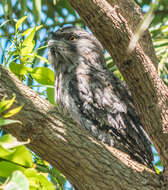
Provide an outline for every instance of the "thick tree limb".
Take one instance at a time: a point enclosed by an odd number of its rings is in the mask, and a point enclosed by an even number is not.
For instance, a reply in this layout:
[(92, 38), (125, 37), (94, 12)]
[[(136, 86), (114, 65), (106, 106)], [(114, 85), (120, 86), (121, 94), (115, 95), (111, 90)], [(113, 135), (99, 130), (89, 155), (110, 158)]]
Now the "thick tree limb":
[(31, 142), (29, 146), (32, 150), (48, 161), (62, 172), (70, 181), (73, 184), (80, 190), (88, 190), (111, 189), (120, 190), (124, 188), (126, 190), (134, 189), (139, 190), (143, 189), (150, 190), (160, 190), (162, 185), (160, 181), (159, 176), (153, 173), (148, 169), (132, 160), (125, 154), (111, 147), (109, 147), (98, 142), (94, 139), (83, 129), (78, 126), (68, 119), (63, 117), (57, 110), (44, 99), (39, 96), (39, 95), (19, 81), (16, 76), (0, 65), (0, 98), (6, 95), (10, 98), (14, 92), (16, 95), (18, 104), (24, 104), (22, 111), (13, 118), (17, 119), (23, 122), (23, 126), (9, 126), (5, 129), (24, 141), (31, 138)]
[(140, 9), (133, 0), (69, 0), (70, 4), (73, 6), (89, 27), (109, 52), (117, 65), (131, 91), (138, 112), (145, 129), (148, 133), (155, 145), (160, 155), (163, 164), (166, 169), (168, 166), (168, 94), (168, 88), (162, 81), (158, 75), (157, 70), (157, 61), (149, 32), (147, 30), (136, 45), (135, 49), (130, 53), (128, 53), (128, 45), (142, 18), (142, 15)]

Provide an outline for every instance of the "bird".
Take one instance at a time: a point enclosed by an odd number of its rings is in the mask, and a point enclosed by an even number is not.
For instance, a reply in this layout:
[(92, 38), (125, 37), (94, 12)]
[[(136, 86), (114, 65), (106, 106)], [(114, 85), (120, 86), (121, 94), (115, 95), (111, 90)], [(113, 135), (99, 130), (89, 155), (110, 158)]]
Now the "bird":
[(154, 170), (153, 162), (153, 155), (151, 147), (151, 141), (143, 128), (142, 124), (136, 111), (130, 91), (125, 82), (122, 81), (118, 78), (107, 68), (104, 53), (104, 48), (95, 36), (84, 29), (78, 27), (69, 26), (60, 28), (56, 31), (50, 33), (48, 43), (48, 59), (55, 71), (55, 83), (54, 87), (55, 95), (55, 102), (58, 106), (59, 110), (66, 116), (69, 117), (90, 133), (93, 137), (102, 142), (118, 149), (126, 153), (134, 160), (144, 165), (153, 170)]

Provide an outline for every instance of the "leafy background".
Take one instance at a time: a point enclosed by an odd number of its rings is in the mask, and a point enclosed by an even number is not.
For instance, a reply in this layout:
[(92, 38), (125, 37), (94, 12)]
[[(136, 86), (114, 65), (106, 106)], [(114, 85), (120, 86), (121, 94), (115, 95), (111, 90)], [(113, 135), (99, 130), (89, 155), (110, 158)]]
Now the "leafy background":
[[(50, 65), (47, 60), (47, 47), (46, 49), (48, 33), (54, 31), (63, 26), (72, 25), (82, 27), (89, 30), (75, 11), (69, 4), (67, 0), (1, 0), (0, 5), (0, 63), (9, 68), (15, 75), (29, 87), (34, 89), (42, 96), (54, 104), (53, 97), (54, 73)], [(24, 145), (30, 142), (20, 142), (14, 137), (1, 130), (0, 137), (0, 189), (6, 189), (10, 190), (21, 189), (45, 189), (61, 189), (73, 189), (64, 176), (55, 168), (28, 149)], [(151, 19), (150, 29), (157, 57), (158, 57), (158, 72), (165, 83), (168, 84), (168, 3), (164, 0), (135, 0), (141, 7), (145, 15), (143, 22), (147, 22)], [(15, 106), (15, 94), (11, 97), (4, 97), (0, 102), (0, 126), (15, 123), (19, 123), (21, 122), (9, 118), (21, 111), (23, 104), (18, 107)], [(105, 52), (106, 61), (108, 67), (115, 75), (123, 80), (123, 78), (117, 68), (113, 61), (106, 51)], [(163, 168), (157, 153), (153, 146), (152, 146), (155, 157), (154, 163), (158, 172), (160, 172)], [(139, 27), (143, 26), (142, 23), (137, 27), (137, 40), (141, 35)], [(146, 29), (144, 27), (142, 31)]]

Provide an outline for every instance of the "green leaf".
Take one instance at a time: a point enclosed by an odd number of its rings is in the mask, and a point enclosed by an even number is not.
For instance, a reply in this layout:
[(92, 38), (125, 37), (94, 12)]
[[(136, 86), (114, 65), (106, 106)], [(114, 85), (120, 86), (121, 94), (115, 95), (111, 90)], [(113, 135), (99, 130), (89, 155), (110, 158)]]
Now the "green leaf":
[[(20, 62), (23, 64), (33, 64), (34, 62), (33, 63), (36, 54), (32, 49), (30, 53), (27, 51), (30, 51), (26, 48), (25, 47), (23, 51), (23, 49), (21, 50), (24, 55), (23, 55), (21, 59), (20, 57)], [(32, 68), (28, 67), (27, 68), (27, 72), (31, 72), (32, 70)]]
[(0, 145), (3, 145), (5, 143), (10, 143), (16, 141), (16, 138), (9, 134), (6, 134), (0, 137)]
[(53, 180), (57, 182), (61, 188), (63, 188), (65, 184), (66, 180), (65, 176), (59, 171), (57, 169), (53, 168), (52, 168), (51, 172), (51, 176)]
[(0, 28), (9, 22), (11, 20), (5, 20), (0, 26)]
[(0, 188), (3, 183), (4, 185), (4, 183), (6, 179), (7, 178), (1, 177), (0, 178)]
[[(28, 35), (29, 34), (33, 31), (34, 27), (28, 29), (22, 33), (22, 36)], [(40, 30), (43, 26), (44, 25), (41, 25), (36, 27), (36, 31)]]
[(10, 110), (5, 114), (2, 116), (5, 118), (11, 117), (12, 116), (18, 113), (18, 111), (19, 113), (22, 108), (23, 106), (24, 105), (20, 106), (16, 108)]
[(11, 154), (10, 155), (5, 157), (7, 159), (13, 162), (24, 166), (25, 167), (32, 167), (33, 163), (33, 161), (32, 156), (30, 152), (26, 147), (22, 145), (23, 146), (19, 146), (14, 149), (15, 151)]
[[(12, 0), (7, 0), (8, 10), (7, 14), (10, 15), (12, 15), (13, 11), (12, 2)], [(9, 18), (10, 18), (10, 17), (9, 16)]]
[(23, 123), (17, 120), (13, 120), (9, 119), (0, 118), (0, 126), (6, 126), (4, 125), (14, 124), (19, 123), (17, 124), (21, 124)]
[(25, 16), (23, 17), (17, 21), (17, 22), (15, 26), (15, 27), (16, 33), (17, 31), (20, 26), (25, 20), (26, 18), (27, 20), (27, 16)]
[(50, 103), (55, 104), (54, 95), (54, 88), (47, 88), (47, 99), (48, 99)]
[(34, 69), (30, 67), (26, 67), (28, 73), (31, 73), (33, 70)]
[(10, 134), (6, 134), (1, 137), (0, 138), (0, 145), (4, 146), (2, 147), (8, 149), (15, 148), (19, 146), (24, 145), (29, 143), (29, 140), (24, 142), (17, 141), (17, 139)]
[(5, 185), (2, 186), (3, 190), (29, 190), (29, 184), (28, 180), (25, 176), (21, 171), (17, 171), (13, 172), (10, 178), (6, 180), (8, 181), (5, 182)]
[(53, 185), (50, 181), (48, 181), (47, 177), (43, 174), (42, 173), (38, 173), (35, 169), (32, 168), (30, 169), (25, 170), (24, 174), (26, 174), (24, 175), (28, 178), (30, 185), (30, 189), (34, 189), (47, 190), (53, 190), (55, 189)]
[(14, 62), (10, 63), (9, 67), (12, 72), (18, 76), (22, 76), (27, 74), (28, 70), (28, 66), (27, 68), (26, 66), (22, 64), (18, 64)]
[(38, 82), (41, 84), (46, 85), (54, 85), (54, 77), (55, 79), (54, 75), (55, 76), (54, 72), (50, 69), (46, 67), (38, 67), (34, 68), (31, 74), (32, 78), (33, 78)]
[(0, 113), (10, 108), (13, 104), (15, 100), (16, 96), (17, 95), (13, 95), (13, 98), (8, 100), (2, 100), (0, 103)]
[(35, 34), (36, 28), (35, 26), (33, 29), (27, 37), (23, 42), (22, 46), (24, 47), (21, 49), (21, 55), (23, 56), (31, 53), (35, 45), (35, 43), (33, 39)]
[(36, 25), (38, 20), (40, 23), (40, 18), (41, 8), (41, 0), (33, 0), (33, 12), (35, 16), (35, 21)]
[(154, 41), (154, 45), (156, 46), (160, 46), (159, 47), (164, 45), (168, 45), (168, 39), (158, 39)]
[(154, 164), (157, 166), (163, 166), (163, 164), (162, 164), (160, 159)]
[[(8, 149), (8, 150), (13, 149), (14, 151), (14, 147), (16, 151), (17, 149), (17, 147), (21, 147), (23, 145), (30, 143), (30, 142), (29, 138), (28, 141), (21, 142), (17, 141), (14, 137), (11, 137), (15, 140), (11, 142), (6, 143), (8, 142), (1, 143), (3, 148)], [(11, 135), (9, 134), (8, 134), (6, 135)]]
[(42, 46), (36, 50), (40, 50), (48, 47), (48, 45), (44, 45), (46, 46)]
[[(32, 53), (32, 51), (35, 45), (35, 42), (33, 41), (29, 41), (29, 43), (25, 44), (23, 48), (21, 50), (21, 54), (22, 56), (26, 56)], [(28, 57), (25, 57), (26, 60)]]
[(7, 177), (11, 175), (12, 173), (13, 172), (17, 170), (24, 171), (25, 171), (25, 168), (17, 165), (13, 163), (6, 161), (0, 161), (0, 176), (3, 177)]
[(38, 55), (35, 55), (35, 56), (43, 61), (48, 64), (49, 64), (49, 61), (43, 57)]
[(157, 174), (160, 174), (162, 172), (154, 165), (155, 170)]
[(11, 161), (11, 162), (19, 164), (24, 166), (25, 167), (31, 167), (33, 165), (32, 156), (30, 152), (24, 145), (29, 143), (29, 141), (25, 142), (21, 142), (17, 141), (17, 139), (11, 135), (10, 134), (6, 134), (0, 138), (0, 158)]
[(21, 15), (23, 16), (25, 13), (27, 9), (27, 0), (22, 0), (20, 1), (21, 5)]
[(120, 78), (123, 82), (124, 80), (124, 79), (119, 71), (120, 70), (116, 70), (113, 72), (117, 77), (118, 78)]
[(13, 150), (9, 150), (5, 148), (1, 145), (0, 146), (0, 158), (4, 158), (10, 155), (15, 151)]
[(9, 16), (10, 14), (11, 16), (10, 12), (11, 14), (10, 5), (7, 4), (9, 3), (5, 0), (1, 0), (3, 6), (4, 14), (5, 12), (5, 17), (8, 18)]

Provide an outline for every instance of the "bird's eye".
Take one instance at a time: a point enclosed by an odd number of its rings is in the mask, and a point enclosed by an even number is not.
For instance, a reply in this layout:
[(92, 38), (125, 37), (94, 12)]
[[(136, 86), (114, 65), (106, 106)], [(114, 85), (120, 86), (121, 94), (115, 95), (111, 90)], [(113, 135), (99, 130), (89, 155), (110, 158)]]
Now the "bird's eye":
[(72, 35), (67, 39), (69, 40), (74, 41), (78, 38), (76, 36)]

